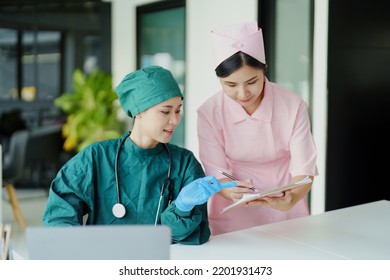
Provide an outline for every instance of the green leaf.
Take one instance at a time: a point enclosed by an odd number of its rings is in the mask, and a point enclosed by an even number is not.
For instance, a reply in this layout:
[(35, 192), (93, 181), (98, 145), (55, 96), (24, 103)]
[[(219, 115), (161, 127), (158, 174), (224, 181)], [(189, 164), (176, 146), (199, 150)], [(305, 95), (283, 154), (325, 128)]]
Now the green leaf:
[(97, 141), (119, 137), (124, 131), (124, 123), (117, 120), (118, 110), (123, 110), (118, 106), (114, 106), (114, 101), (118, 98), (112, 86), (112, 76), (100, 70), (96, 69), (87, 76), (79, 69), (75, 69), (73, 74), (72, 81), (72, 91), (63, 94), (54, 100), (54, 104), (67, 114), (68, 116), (66, 125), (69, 139), (67, 143), (69, 147), (76, 141), (77, 150), (82, 150), (85, 146)]

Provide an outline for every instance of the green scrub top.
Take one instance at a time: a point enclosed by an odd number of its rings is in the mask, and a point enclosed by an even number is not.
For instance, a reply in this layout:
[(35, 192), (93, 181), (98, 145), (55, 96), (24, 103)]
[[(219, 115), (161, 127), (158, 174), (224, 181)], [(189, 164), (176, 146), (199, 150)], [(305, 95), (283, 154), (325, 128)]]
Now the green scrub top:
[[(167, 176), (169, 167), (169, 157), (164, 145), (160, 143), (155, 148), (143, 149), (137, 146), (128, 137), (127, 133), (120, 138), (95, 143), (87, 147), (72, 158), (63, 166), (52, 183), (46, 207), (43, 216), (43, 225), (48, 226), (70, 226), (83, 224), (83, 216), (87, 214), (86, 225), (119, 224), (154, 224), (162, 187)], [(207, 203), (196, 206), (190, 211), (184, 212), (176, 208), (174, 201), (182, 188), (193, 181), (205, 175), (202, 167), (191, 151), (172, 144), (167, 144), (172, 156), (171, 176), (173, 183), (173, 202), (169, 204), (169, 191), (165, 190), (157, 223), (170, 226), (171, 230), (173, 243), (191, 244), (203, 244), (209, 240), (210, 232), (207, 215)], [(121, 202), (126, 207), (126, 215), (122, 218), (116, 218), (112, 212), (113, 205), (117, 203), (117, 191), (115, 175), (115, 159), (120, 142), (125, 137), (127, 137), (120, 151), (118, 165), (118, 177)]]

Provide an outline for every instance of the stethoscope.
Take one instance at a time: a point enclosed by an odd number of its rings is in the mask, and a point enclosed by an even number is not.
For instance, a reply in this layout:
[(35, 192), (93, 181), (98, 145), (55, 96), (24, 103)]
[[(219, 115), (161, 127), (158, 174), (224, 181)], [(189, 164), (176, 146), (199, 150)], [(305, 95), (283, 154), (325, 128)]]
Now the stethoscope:
[[(126, 212), (126, 208), (124, 206), (121, 202), (120, 193), (119, 181), (118, 170), (118, 165), (120, 152), (122, 147), (127, 139), (129, 135), (128, 135), (122, 139), (120, 143), (116, 154), (115, 163), (115, 177), (116, 183), (117, 199), (117, 203), (113, 205), (112, 211), (113, 215), (117, 218), (121, 218), (125, 216)], [(160, 197), (156, 213), (155, 220), (155, 226), (158, 220), (158, 215), (160, 211), (161, 205), (162, 200), (166, 189), (168, 189), (168, 193), (169, 197), (168, 204), (172, 201), (173, 193), (173, 181), (171, 177), (172, 158), (171, 153), (167, 145), (163, 143), (163, 145), (167, 152), (169, 159), (169, 166), (167, 176), (161, 188)]]

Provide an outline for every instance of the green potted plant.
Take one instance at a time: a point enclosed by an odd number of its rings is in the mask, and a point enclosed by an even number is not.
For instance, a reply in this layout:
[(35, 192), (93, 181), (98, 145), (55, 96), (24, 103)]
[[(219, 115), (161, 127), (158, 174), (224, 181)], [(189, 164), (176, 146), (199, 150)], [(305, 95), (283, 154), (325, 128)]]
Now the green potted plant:
[(118, 119), (118, 115), (120, 108), (119, 102), (116, 94), (112, 86), (112, 76), (102, 71), (97, 69), (88, 75), (85, 75), (80, 69), (76, 69), (73, 74), (72, 82), (73, 92), (65, 93), (55, 99), (54, 104), (67, 114), (67, 119), (62, 129), (62, 132), (65, 139), (64, 146), (64, 151), (80, 151), (88, 145), (97, 141), (119, 137), (124, 131), (124, 123)]

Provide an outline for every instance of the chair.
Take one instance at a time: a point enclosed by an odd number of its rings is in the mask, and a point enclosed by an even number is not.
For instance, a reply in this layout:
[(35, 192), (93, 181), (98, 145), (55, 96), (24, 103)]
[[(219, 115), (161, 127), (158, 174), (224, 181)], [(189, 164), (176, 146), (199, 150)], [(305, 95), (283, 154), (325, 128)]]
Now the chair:
[(60, 164), (59, 160), (62, 149), (62, 145), (61, 126), (54, 126), (34, 128), (30, 130), (20, 130), (15, 132), (11, 135), (8, 153), (4, 154), (3, 167), (3, 180), (13, 212), (15, 218), (23, 230), (27, 227), (20, 208), (15, 188), (15, 184), (26, 179), (27, 174), (29, 179), (31, 183), (34, 174), (35, 180), (39, 183), (44, 181), (43, 175), (45, 175), (49, 162), (53, 168), (51, 175), (60, 168)]
[(62, 130), (62, 125), (51, 125), (32, 129), (29, 135), (27, 145), (28, 151), (26, 152), (25, 165), (26, 178), (29, 179), (29, 183), (39, 187), (43, 187), (48, 190), (51, 182), (59, 169), (61, 164), (60, 159), (63, 145)]
[(19, 204), (13, 182), (20, 179), (22, 177), (24, 168), (23, 167), (24, 159), (26, 151), (28, 136), (29, 132), (26, 130), (20, 130), (13, 133), (10, 140), (8, 153), (4, 154), (3, 161), (3, 166), (2, 170), (4, 183), (13, 212), (15, 218), (20, 225), (24, 231), (26, 224), (19, 206)]

